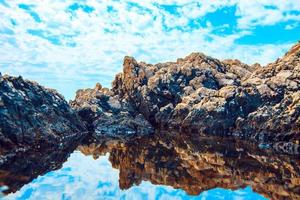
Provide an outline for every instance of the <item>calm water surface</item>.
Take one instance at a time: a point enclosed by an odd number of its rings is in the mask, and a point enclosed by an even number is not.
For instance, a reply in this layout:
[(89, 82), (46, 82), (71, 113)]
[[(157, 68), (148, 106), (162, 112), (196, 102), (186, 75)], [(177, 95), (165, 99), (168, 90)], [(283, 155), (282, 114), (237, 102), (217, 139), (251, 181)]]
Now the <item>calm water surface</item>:
[[(79, 145), (74, 152), (32, 152), (18, 157), (4, 168), (0, 169), (0, 182), (4, 183), (10, 188), (2, 187), (3, 191), (8, 194), (2, 196), (3, 199), (52, 199), (154, 199), (234, 199), (239, 200), (266, 199), (271, 197), (284, 198), (288, 195), (295, 197), (299, 194), (297, 188), (297, 182), (293, 185), (286, 186), (285, 183), (291, 183), (298, 178), (294, 164), (299, 164), (298, 160), (294, 161), (286, 161), (280, 157), (273, 157), (271, 153), (258, 150), (253, 151), (253, 146), (248, 147), (241, 143), (234, 141), (225, 141), (214, 138), (210, 139), (196, 140), (184, 138), (158, 136), (141, 138), (125, 142), (116, 140), (92, 142)], [(281, 169), (274, 166), (281, 166)]]
[(38, 199), (36, 200), (45, 199), (53, 200), (57, 199), (138, 199), (136, 200), (145, 199), (218, 199), (266, 199), (261, 196), (253, 192), (250, 187), (233, 191), (224, 189), (213, 189), (202, 193), (198, 196), (192, 196), (180, 189), (174, 189), (170, 186), (156, 185), (152, 184), (148, 181), (144, 181), (138, 186), (134, 186), (126, 190), (121, 190), (119, 187), (119, 170), (113, 168), (108, 158), (108, 154), (100, 157), (96, 160), (91, 156), (86, 156), (79, 151), (75, 151), (63, 165), (61, 169), (49, 172), (35, 179), (30, 183), (24, 186), (17, 193), (8, 195), (3, 199)]

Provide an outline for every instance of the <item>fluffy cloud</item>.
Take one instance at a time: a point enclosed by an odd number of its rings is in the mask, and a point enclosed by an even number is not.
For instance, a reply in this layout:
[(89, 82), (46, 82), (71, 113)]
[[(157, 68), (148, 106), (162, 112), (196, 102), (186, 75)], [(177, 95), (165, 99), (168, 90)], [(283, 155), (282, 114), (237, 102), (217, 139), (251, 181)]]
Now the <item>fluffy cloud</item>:
[(240, 1), (237, 6), (238, 8), (237, 16), (241, 17), (238, 21), (240, 28), (250, 28), (259, 25), (273, 25), (280, 22), (285, 22), (290, 20), (299, 21), (300, 19), (300, 6), (299, 2), (295, 1), (282, 1), (278, 2), (271, 0), (264, 0), (260, 1), (257, 0), (253, 1)]
[[(116, 73), (122, 70), (122, 60), (125, 55), (131, 55), (137, 59), (152, 63), (170, 60), (185, 56), (194, 51), (199, 51), (217, 58), (237, 58), (247, 63), (253, 63), (257, 61), (263, 64), (270, 62), (280, 56), (291, 46), (293, 41), (289, 41), (273, 44), (240, 44), (235, 41), (240, 38), (253, 33), (253, 28), (291, 21), (291, 24), (286, 24), (285, 29), (290, 30), (298, 26), (300, 5), (293, 0), (285, 1), (275, 4), (271, 1), (248, 1), (222, 0), (202, 2), (192, 1), (159, 0), (154, 2), (149, 0), (143, 1), (134, 0), (114, 1), (102, 1), (98, 0), (84, 1), (66, 1), (56, 0), (34, 1), (30, 0), (16, 1), (1, 0), (0, 5), (0, 72), (23, 76), (37, 81), (46, 86), (56, 88), (68, 98), (72, 98), (76, 89), (84, 87), (93, 87), (96, 81), (108, 86)], [(227, 17), (226, 13), (213, 19), (207, 16), (229, 8), (233, 10), (233, 19), (222, 19), (227, 23), (215, 26), (214, 21)], [(222, 31), (229, 29), (229, 33)]]

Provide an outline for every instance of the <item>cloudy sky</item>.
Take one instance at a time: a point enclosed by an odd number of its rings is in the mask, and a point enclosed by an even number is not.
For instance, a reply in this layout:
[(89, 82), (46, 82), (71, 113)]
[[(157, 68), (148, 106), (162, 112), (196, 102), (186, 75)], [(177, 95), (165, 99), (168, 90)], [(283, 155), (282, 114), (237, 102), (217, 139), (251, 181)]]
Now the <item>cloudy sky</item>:
[(283, 55), (294, 43), (300, 39), (300, 3), (296, 0), (275, 1), (271, 0), (226, 0), (203, 1), (171, 0), (113, 0), (109, 1), (91, 0), (43, 0), (39, 1), (29, 0), (0, 0), (0, 72), (12, 75), (21, 75), (25, 78), (37, 81), (43, 85), (56, 89), (68, 99), (73, 98), (76, 90), (80, 88), (93, 87), (97, 81), (108, 87), (116, 74), (122, 70), (122, 60), (125, 55), (134, 56), (137, 60), (152, 63), (175, 60), (179, 57), (183, 57), (193, 52), (201, 52), (220, 59), (231, 58), (237, 58), (249, 64), (256, 62), (263, 64), (270, 62)]

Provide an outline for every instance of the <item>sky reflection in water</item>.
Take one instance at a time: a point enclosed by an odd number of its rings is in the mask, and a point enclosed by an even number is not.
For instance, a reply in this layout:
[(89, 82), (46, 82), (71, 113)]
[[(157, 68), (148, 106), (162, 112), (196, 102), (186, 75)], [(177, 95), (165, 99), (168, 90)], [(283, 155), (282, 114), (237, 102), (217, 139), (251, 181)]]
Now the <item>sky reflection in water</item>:
[(51, 200), (58, 199), (154, 199), (230, 199), (239, 200), (241, 199), (248, 200), (257, 199), (255, 200), (266, 199), (258, 194), (253, 192), (250, 187), (234, 191), (217, 188), (202, 193), (198, 196), (191, 196), (182, 190), (173, 188), (169, 186), (158, 185), (154, 185), (147, 181), (143, 181), (139, 186), (134, 186), (127, 190), (119, 190), (119, 170), (112, 168), (111, 164), (108, 159), (108, 154), (105, 156), (100, 156), (98, 159), (94, 160), (92, 156), (86, 156), (76, 150), (63, 165), (61, 169), (47, 173), (21, 188), (18, 192), (8, 195), (3, 199), (47, 199)]

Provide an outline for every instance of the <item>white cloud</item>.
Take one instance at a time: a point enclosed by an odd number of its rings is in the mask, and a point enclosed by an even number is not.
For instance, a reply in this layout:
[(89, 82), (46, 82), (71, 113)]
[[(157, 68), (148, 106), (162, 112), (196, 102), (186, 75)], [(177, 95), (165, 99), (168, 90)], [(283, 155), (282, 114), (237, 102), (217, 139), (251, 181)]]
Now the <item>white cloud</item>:
[[(122, 60), (125, 55), (135, 56), (137, 60), (142, 60), (153, 63), (174, 60), (178, 57), (182, 57), (194, 51), (199, 51), (220, 59), (229, 58), (238, 58), (247, 63), (260, 62), (264, 64), (273, 60), (280, 56), (291, 44), (277, 45), (275, 50), (275, 45), (238, 45), (235, 40), (251, 32), (244, 31), (258, 25), (268, 25), (292, 19), (296, 20), (300, 17), (287, 11), (300, 9), (296, 1), (285, 1), (275, 4), (271, 1), (237, 1), (233, 0), (204, 2), (190, 1), (161, 0), (154, 2), (149, 0), (145, 1), (99, 1), (95, 0), (87, 1), (86, 5), (94, 8), (93, 12), (88, 13), (79, 8), (72, 14), (67, 8), (74, 2), (68, 1), (53, 0), (35, 1), (29, 0), (19, 1), (6, 1), (10, 8), (0, 4), (0, 31), (3, 26), (14, 31), (14, 35), (0, 34), (0, 71), (33, 79), (47, 86), (55, 88), (69, 98), (73, 97), (75, 90), (84, 87), (92, 87), (97, 81), (109, 86), (115, 74), (122, 70)], [(214, 29), (218, 28), (207, 22), (209, 26), (189, 27), (189, 21), (197, 19), (205, 19), (205, 15), (219, 9), (233, 5), (237, 6), (238, 24), (239, 30), (224, 36), (213, 34)], [(32, 11), (39, 15), (42, 22), (38, 22), (25, 10), (18, 7), (20, 3), (32, 5)], [(162, 4), (175, 5), (179, 14), (173, 14), (161, 8)], [(27, 30), (34, 30), (36, 35), (31, 35)], [(266, 5), (275, 7), (275, 9), (266, 9)], [(107, 11), (110, 5), (114, 11)], [(16, 22), (16, 26), (12, 24), (12, 19)], [(177, 29), (182, 27), (184, 31)]]
[(252, 28), (258, 25), (273, 25), (280, 22), (285, 22), (289, 20), (300, 20), (300, 14), (292, 14), (291, 11), (300, 11), (300, 6), (299, 2), (291, 0), (283, 1), (264, 0), (260, 1), (258, 0), (248, 1), (244, 0), (237, 3), (237, 15), (241, 18), (237, 21), (240, 28)]
[(286, 25), (285, 28), (287, 30), (291, 30), (299, 26), (299, 22), (297, 22), (295, 23)]

